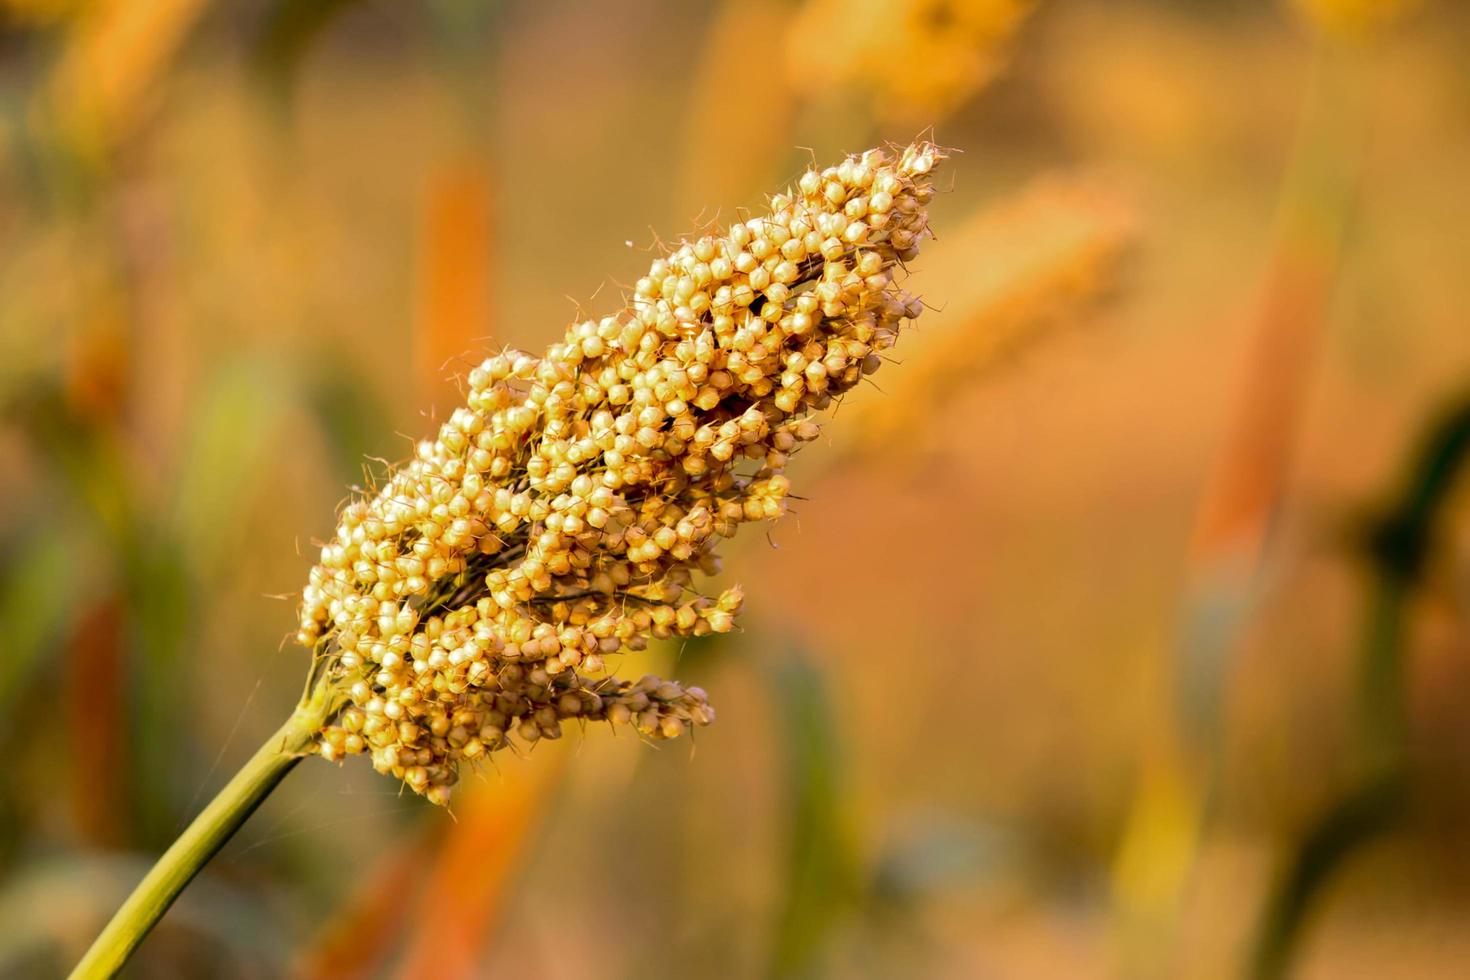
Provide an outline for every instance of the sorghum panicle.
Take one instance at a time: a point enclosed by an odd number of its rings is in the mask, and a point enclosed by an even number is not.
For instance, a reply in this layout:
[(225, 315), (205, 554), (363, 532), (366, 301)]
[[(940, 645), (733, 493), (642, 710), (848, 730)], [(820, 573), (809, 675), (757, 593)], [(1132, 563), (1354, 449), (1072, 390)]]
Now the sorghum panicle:
[(342, 692), (344, 707), (320, 736), (318, 751), (328, 759), (369, 752), (374, 766), (442, 805), (461, 766), (510, 744), (557, 737), (570, 718), (631, 725), (648, 738), (671, 738), (715, 717), (702, 690), (649, 676), (633, 684), (604, 673), (608, 656), (645, 649), (649, 639), (727, 632), (742, 601), (738, 587), (703, 595), (698, 578), (718, 571), (716, 545), (744, 523), (781, 517), (790, 488), (784, 470), (793, 452), (820, 432), (812, 416), (872, 372), (922, 305), (895, 285), (899, 265), (917, 255), (941, 150), (922, 141), (897, 151), (871, 150), (828, 169), (810, 169), (763, 214), (679, 247), (653, 264), (622, 311), (576, 324), (540, 357), (510, 349), (489, 358), (468, 374), (468, 399), (375, 495), (349, 503), (304, 592), (299, 641), (314, 651), (322, 680)]

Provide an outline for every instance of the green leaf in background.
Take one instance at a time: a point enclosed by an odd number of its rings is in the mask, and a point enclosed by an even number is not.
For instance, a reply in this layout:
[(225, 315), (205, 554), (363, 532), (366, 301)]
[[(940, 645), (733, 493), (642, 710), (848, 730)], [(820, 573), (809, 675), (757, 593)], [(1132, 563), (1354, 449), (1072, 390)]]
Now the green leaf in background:
[(770, 974), (776, 977), (803, 977), (821, 974), (824, 951), (833, 932), (854, 909), (860, 898), (859, 873), (841, 739), (823, 674), (803, 653), (794, 649), (775, 665), (770, 676), (781, 729), (780, 747), (784, 750), (787, 842), (785, 903), (775, 926)]
[(1259, 919), (1250, 968), (1252, 976), (1268, 980), (1288, 975), (1311, 911), (1340, 867), (1365, 847), (1399, 825), (1409, 811), (1411, 784), (1409, 769), (1405, 655), (1410, 606), (1441, 538), (1447, 505), (1470, 463), (1470, 397), (1462, 396), (1432, 420), (1408, 468), (1402, 490), (1373, 527), (1367, 543), (1371, 583), (1358, 654), (1360, 677), (1358, 724), (1360, 776), (1291, 845)]
[(33, 532), (7, 548), (0, 562), (0, 622), (6, 623), (0, 657), (0, 734), (8, 734), (4, 730), (13, 714), (13, 703), (60, 635), (83, 583), (76, 581), (78, 567), (73, 548), (67, 539), (54, 533)]
[(229, 364), (203, 387), (200, 404), (192, 414), (193, 427), (188, 436), (188, 448), (181, 460), (172, 512), (175, 534), (197, 576), (208, 576), (218, 569), (220, 560), (249, 536), (239, 517), (251, 495), (259, 490), (258, 476), (266, 459), (282, 445), (282, 430), (294, 393), (279, 371), (264, 363), (246, 361)]
[(197, 740), (187, 737), (192, 693), (190, 659), (186, 655), (192, 622), (193, 586), (174, 542), (160, 537), (131, 554), (126, 580), (129, 614), (128, 623), (130, 658), (127, 716), (137, 784), (131, 794), (141, 841), (150, 846), (164, 846), (176, 835), (179, 814), (194, 791), (201, 755)]
[(311, 50), (326, 34), (336, 20), (352, 8), (361, 5), (361, 0), (277, 0), (267, 7), (252, 53), (255, 67), (277, 107), (284, 109), (289, 107), (302, 68)]
[(385, 434), (393, 431), (386, 405), (374, 395), (372, 386), (343, 366), (324, 363), (311, 377), (306, 395), (311, 409), (333, 455), (333, 463), (343, 482), (357, 484), (363, 482), (365, 458), (383, 452)]
[[(136, 822), (145, 843), (162, 844), (173, 836), (178, 810), (192, 792), (189, 756), (194, 741), (183, 736), (189, 690), (184, 653), (194, 592), (185, 559), (167, 518), (169, 509), (145, 498), (133, 477), (124, 440), (119, 430), (72, 412), (58, 387), (38, 389), (18, 406), (17, 418), (48, 467), (59, 491), (49, 505), (60, 509), (57, 519), (88, 545), (90, 552), (109, 559), (95, 574), (113, 576), (123, 587), (127, 605), (123, 617), (128, 653), (125, 686), (112, 693), (129, 701), (116, 716), (127, 719), (127, 730), (115, 734), (128, 745)], [(78, 607), (74, 590), (51, 583), (54, 594), (66, 601), (68, 618)], [(57, 581), (75, 581), (78, 569), (91, 568), (78, 556)]]

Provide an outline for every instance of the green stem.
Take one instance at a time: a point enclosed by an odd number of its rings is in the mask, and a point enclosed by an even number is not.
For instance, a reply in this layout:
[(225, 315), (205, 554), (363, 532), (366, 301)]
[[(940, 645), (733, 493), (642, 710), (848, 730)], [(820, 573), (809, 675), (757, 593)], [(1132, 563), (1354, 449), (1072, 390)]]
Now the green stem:
[(299, 704), (286, 723), (263, 744), (153, 866), (102, 931), (70, 975), (72, 980), (114, 977), (184, 889), (300, 760), (338, 705), (325, 683)]

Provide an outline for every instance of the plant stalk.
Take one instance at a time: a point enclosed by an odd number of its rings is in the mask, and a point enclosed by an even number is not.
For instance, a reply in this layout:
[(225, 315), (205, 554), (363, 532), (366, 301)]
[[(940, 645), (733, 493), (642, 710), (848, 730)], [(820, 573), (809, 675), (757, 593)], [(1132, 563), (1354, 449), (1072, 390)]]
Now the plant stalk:
[(319, 684), (297, 707), (283, 726), (271, 735), (158, 860), (117, 911), (70, 974), (71, 980), (93, 980), (114, 977), (188, 884), (219, 851), (305, 754), (311, 743), (339, 704), (328, 684)]

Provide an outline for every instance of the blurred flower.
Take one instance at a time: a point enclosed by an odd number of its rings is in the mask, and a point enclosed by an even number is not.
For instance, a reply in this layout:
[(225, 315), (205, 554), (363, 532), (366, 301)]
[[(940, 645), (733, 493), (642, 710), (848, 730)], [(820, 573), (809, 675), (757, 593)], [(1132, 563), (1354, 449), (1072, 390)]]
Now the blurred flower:
[(68, 20), (65, 49), (52, 77), (45, 107), (52, 117), (38, 116), (57, 127), (60, 138), (86, 158), (95, 158), (114, 146), (133, 124), (153, 86), (204, 9), (205, 0), (159, 0), (149, 3), (131, 3), (118, 0), (98, 0), (75, 7), (77, 14)]
[(999, 72), (1005, 60), (1005, 46), (1032, 5), (1027, 0), (807, 0), (786, 34), (788, 75), (797, 89), (833, 92), (852, 86), (869, 93), (880, 116), (930, 120), (954, 110)]
[(462, 761), (478, 759), (510, 743), (560, 737), (563, 721), (585, 718), (634, 725), (647, 738), (671, 738), (714, 718), (703, 691), (649, 676), (635, 683), (602, 675), (606, 655), (645, 649), (649, 639), (729, 631), (742, 598), (738, 586), (711, 598), (694, 589), (694, 575), (717, 572), (716, 545), (745, 522), (779, 518), (786, 510), (788, 457), (820, 430), (809, 417), (872, 372), (922, 305), (894, 285), (898, 263), (914, 258), (927, 225), (932, 169), (944, 154), (929, 143), (915, 143), (895, 155), (875, 149), (825, 170), (808, 169), (794, 189), (771, 198), (769, 213), (681, 246), (637, 282), (631, 303), (617, 314), (577, 323), (541, 357), (507, 350), (470, 372), (468, 401), (374, 497), (349, 503), (304, 592), (300, 641), (317, 652), (313, 668), (349, 702), (317, 747), (327, 759), (360, 753), (436, 803), (446, 803)]
[(1116, 283), (1122, 259), (1133, 237), (1133, 216), (1115, 195), (1083, 179), (1056, 174), (1038, 179), (1004, 204), (986, 209), (935, 246), (926, 256), (925, 277), (947, 284), (943, 323), (919, 332), (902, 356), (904, 369), (880, 390), (872, 386), (852, 393), (844, 410), (858, 412), (858, 422), (843, 428), (846, 443), (854, 449), (868, 450), (902, 443), (901, 434), (921, 428), (947, 398), (1015, 348), (1052, 325), (1070, 320), (1106, 295)]

